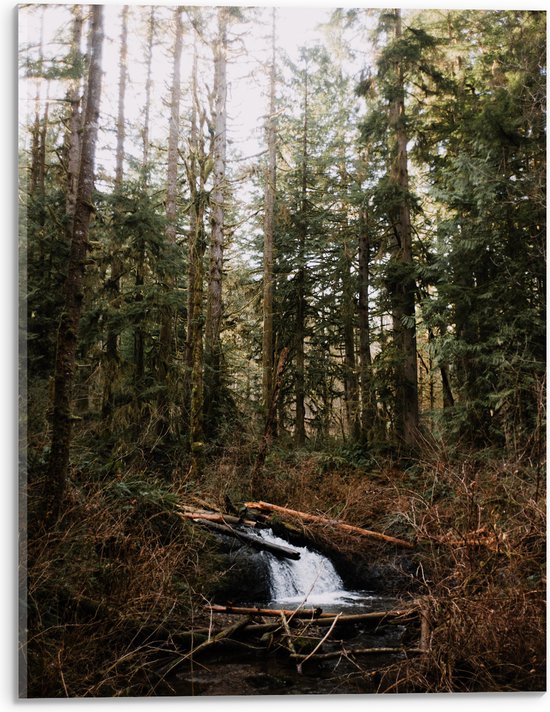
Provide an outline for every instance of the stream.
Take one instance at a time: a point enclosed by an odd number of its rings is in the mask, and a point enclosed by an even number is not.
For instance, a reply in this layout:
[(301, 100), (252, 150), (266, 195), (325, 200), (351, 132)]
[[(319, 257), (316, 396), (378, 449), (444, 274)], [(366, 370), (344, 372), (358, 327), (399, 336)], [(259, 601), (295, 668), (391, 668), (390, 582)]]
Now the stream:
[[(213, 660), (197, 662), (189, 668), (178, 673), (173, 683), (177, 695), (210, 695), (214, 696), (259, 695), (345, 694), (372, 692), (372, 678), (360, 674), (357, 663), (343, 656), (304, 665), (302, 670), (287, 656), (273, 654), (225, 653)], [(277, 557), (266, 551), (257, 551), (258, 564), (268, 569), (270, 600), (266, 603), (247, 599), (245, 594), (235, 605), (258, 606), (275, 609), (294, 609), (299, 607), (320, 608), (325, 612), (360, 613), (393, 609), (397, 600), (364, 590), (347, 590), (331, 561), (323, 555), (307, 547), (291, 546), (301, 554), (298, 560)], [(344, 640), (354, 647), (399, 647), (406, 629), (396, 624), (377, 626), (359, 624), (342, 630), (323, 645), (323, 652), (338, 650)], [(371, 655), (360, 659), (361, 670), (375, 669), (402, 655), (397, 650), (395, 655)], [(268, 528), (257, 532), (257, 536), (270, 543), (288, 546), (288, 542), (277, 536)]]

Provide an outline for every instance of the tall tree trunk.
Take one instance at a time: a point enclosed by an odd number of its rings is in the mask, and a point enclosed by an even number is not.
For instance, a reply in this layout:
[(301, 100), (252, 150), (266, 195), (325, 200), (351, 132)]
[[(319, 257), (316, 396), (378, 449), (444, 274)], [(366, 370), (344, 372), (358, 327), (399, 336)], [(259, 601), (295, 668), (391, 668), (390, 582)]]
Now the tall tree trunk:
[[(181, 61), (183, 32), (182, 7), (175, 7), (175, 36), (168, 145), (166, 189), (166, 248), (169, 253), (175, 250), (177, 232), (178, 160), (178, 151), (180, 120), (181, 74)], [(175, 351), (174, 337), (175, 333), (175, 318), (174, 309), (166, 303), (161, 307), (160, 322), (158, 376), (161, 387), (159, 395), (159, 408), (160, 412), (159, 433), (164, 434), (171, 431), (173, 425), (169, 416), (169, 385), (172, 362)], [(167, 267), (164, 277), (166, 296), (172, 291), (175, 285), (174, 273)]]
[(306, 270), (305, 249), (308, 232), (308, 226), (307, 179), (309, 139), (308, 134), (309, 126), (308, 122), (309, 100), (309, 70), (306, 63), (304, 78), (304, 114), (303, 123), (300, 212), (298, 230), (298, 269), (296, 283), (297, 288), (296, 299), (295, 364), (295, 441), (298, 446), (303, 445), (306, 439), (305, 418), (305, 356), (306, 286)]
[[(40, 169), (40, 139), (41, 129), (40, 108), (41, 86), (42, 79), (38, 77), (35, 84), (35, 116), (33, 126), (31, 130), (31, 159), (29, 179), (29, 193), (31, 197), (36, 196), (38, 185)], [(38, 58), (38, 63), (39, 71), (42, 72), (43, 58), (44, 13), (46, 6), (42, 6), (39, 41)]]
[(145, 95), (144, 118), (142, 132), (142, 172), (144, 185), (147, 185), (149, 172), (149, 151), (150, 147), (149, 136), (150, 113), (152, 84), (152, 56), (155, 26), (155, 8), (153, 5), (150, 10), (147, 32), (146, 57), (146, 72)]
[[(127, 45), (128, 23), (128, 5), (123, 5), (121, 13), (121, 22), (119, 70), (118, 109), (116, 132), (117, 137), (114, 187), (115, 193), (115, 213), (119, 212), (118, 204), (124, 176), (125, 113), (125, 102), (127, 79)], [(108, 417), (112, 416), (113, 404), (113, 386), (118, 360), (118, 331), (111, 327), (107, 333), (104, 373), (105, 378), (103, 400), (103, 416)], [(111, 273), (106, 285), (112, 309), (120, 293), (120, 280), (123, 268), (121, 257), (118, 253), (116, 235), (114, 237), (112, 246), (113, 252), (111, 267)], [(118, 226), (118, 220), (115, 220), (115, 226)]]
[[(151, 6), (148, 24), (146, 51), (146, 75), (144, 116), (142, 132), (142, 154), (141, 177), (142, 189), (146, 190), (149, 182), (150, 162), (149, 156), (150, 150), (149, 132), (150, 128), (150, 114), (152, 87), (152, 60), (155, 25), (155, 8)], [(139, 393), (142, 386), (145, 373), (145, 333), (142, 324), (138, 323), (134, 328), (133, 359), (135, 367), (135, 375), (134, 382), (135, 392)], [(143, 301), (142, 287), (145, 281), (145, 245), (142, 239), (138, 249), (135, 282), (136, 292), (135, 301)]]
[(116, 133), (117, 140), (116, 147), (115, 180), (115, 189), (119, 190), (122, 185), (124, 174), (124, 158), (125, 128), (125, 102), (127, 79), (127, 55), (128, 49), (127, 45), (128, 25), (128, 5), (123, 5), (121, 12), (121, 31), (120, 38), (119, 71), (118, 106)]
[[(276, 9), (272, 8), (271, 61), (269, 80), (269, 99), (268, 119), (266, 127), (268, 158), (265, 179), (264, 204), (263, 287), (263, 330), (262, 353), (262, 388), (264, 413), (266, 417), (271, 401), (273, 374), (273, 351), (274, 347), (273, 326), (273, 303), (274, 297), (273, 274), (274, 246), (274, 230), (276, 183), (276, 29)], [(276, 419), (272, 418), (270, 422), (274, 425)]]
[[(391, 216), (396, 240), (396, 245), (392, 259), (398, 268), (399, 278), (392, 279), (391, 288), (392, 312), (394, 338), (397, 348), (396, 416), (397, 436), (408, 447), (416, 444), (419, 419), (415, 309), (416, 284), (413, 272), (412, 235), (408, 192), (409, 188), (407, 146), (408, 140), (405, 122), (404, 77), (401, 63), (398, 59), (395, 66), (395, 96), (390, 107), (390, 125), (392, 145), (392, 156), (391, 179), (400, 197), (398, 205)], [(398, 42), (402, 35), (401, 15), (400, 10), (395, 10), (395, 38)]]
[[(69, 241), (72, 234), (72, 224), (75, 210), (80, 161), (81, 137), (81, 124), (82, 120), (81, 109), (81, 77), (79, 76), (71, 80), (67, 96), (67, 100), (71, 108), (68, 131), (66, 139), (67, 173), (67, 193), (66, 198), (67, 234)], [(72, 9), (74, 18), (72, 42), (75, 64), (81, 59), (80, 47), (82, 36), (83, 18), (81, 5), (74, 5)]]
[[(347, 435), (356, 441), (360, 438), (359, 405), (359, 391), (357, 373), (355, 338), (355, 287), (352, 275), (352, 264), (356, 253), (357, 245), (350, 245), (349, 234), (350, 227), (347, 216), (348, 205), (347, 192), (347, 174), (346, 167), (345, 138), (342, 127), (340, 131), (339, 168), (340, 189), (342, 193), (342, 203), (340, 208), (344, 217), (341, 238), (341, 251), (340, 260), (341, 264), (342, 296), (341, 312), (344, 352), (344, 397)], [(340, 82), (344, 81), (340, 71)]]
[(55, 366), (51, 448), (48, 469), (48, 492), (46, 496), (46, 524), (51, 523), (59, 514), (66, 487), (68, 471), (72, 424), (71, 399), (74, 376), (77, 339), (83, 296), (85, 261), (88, 244), (88, 232), (91, 215), (94, 183), (94, 162), (98, 130), (99, 110), (101, 94), (101, 64), (103, 37), (103, 7), (95, 4), (92, 8), (92, 34), (91, 53), (88, 78), (88, 96), (82, 141), (81, 158), (75, 215), (65, 290), (65, 305), (58, 332), (56, 361)]
[(197, 41), (195, 36), (192, 79), (192, 100), (191, 131), (189, 145), (189, 158), (186, 164), (188, 182), (191, 196), (189, 253), (186, 361), (189, 383), (189, 393), (186, 399), (189, 411), (189, 442), (191, 454), (191, 475), (198, 478), (202, 473), (203, 451), (203, 422), (204, 400), (203, 363), (204, 356), (203, 337), (204, 320), (203, 305), (204, 258), (206, 243), (204, 220), (206, 193), (205, 187), (207, 158), (205, 154), (203, 128), (204, 114), (201, 114), (200, 127), (198, 120), (200, 109), (198, 90), (198, 72)]
[(344, 394), (346, 413), (346, 426), (347, 434), (354, 440), (358, 440), (360, 435), (359, 410), (359, 393), (357, 377), (357, 369), (355, 349), (355, 339), (354, 316), (355, 311), (354, 300), (355, 294), (351, 271), (352, 265), (352, 259), (351, 248), (345, 236), (342, 247), (342, 291), (343, 289), (341, 312), (344, 347)]
[(210, 433), (216, 433), (220, 405), (221, 375), (221, 348), (220, 333), (223, 307), (222, 298), (222, 287), (225, 207), (224, 203), (226, 175), (226, 106), (227, 84), (226, 72), (227, 54), (227, 8), (221, 6), (218, 10), (218, 35), (214, 50), (214, 91), (213, 154), (214, 162), (213, 185), (211, 195), (211, 233), (207, 309), (205, 331), (205, 375), (206, 397), (206, 421)]
[[(46, 186), (45, 182), (46, 172), (46, 152), (47, 136), (49, 125), (49, 81), (47, 82), (46, 101), (42, 118), (40, 113), (42, 79), (38, 78), (36, 82), (35, 107), (35, 119), (32, 134), (30, 192), (38, 208), (36, 217), (39, 230), (38, 244), (41, 253), (44, 247), (44, 230), (46, 219)], [(41, 72), (43, 68), (43, 45), (44, 9), (41, 15), (41, 24), (39, 46), (39, 56), (38, 61)]]
[(359, 264), (358, 277), (359, 281), (358, 294), (359, 353), (360, 359), (360, 375), (361, 409), (360, 420), (361, 442), (364, 448), (369, 444), (369, 434), (373, 429), (375, 414), (373, 405), (372, 376), (371, 372), (372, 368), (370, 346), (370, 325), (369, 320), (370, 246), (368, 217), (366, 210), (362, 210), (360, 217), (358, 245), (358, 258)]

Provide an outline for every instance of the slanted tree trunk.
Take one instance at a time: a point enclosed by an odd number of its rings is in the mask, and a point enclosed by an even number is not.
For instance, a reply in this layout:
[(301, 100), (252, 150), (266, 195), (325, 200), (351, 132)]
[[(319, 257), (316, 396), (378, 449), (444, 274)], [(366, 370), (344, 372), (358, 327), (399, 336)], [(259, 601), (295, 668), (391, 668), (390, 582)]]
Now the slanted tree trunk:
[[(181, 75), (181, 63), (183, 32), (182, 8), (177, 6), (174, 11), (175, 15), (175, 36), (168, 145), (166, 188), (166, 227), (165, 231), (166, 249), (169, 254), (174, 251), (176, 245), (178, 212), (177, 205), (178, 188), (177, 184), (178, 172), (178, 150), (180, 121)], [(169, 385), (175, 348), (174, 336), (175, 332), (175, 315), (173, 307), (166, 303), (161, 306), (160, 323), (158, 376), (161, 387), (158, 404), (160, 412), (159, 433), (164, 434), (171, 431), (173, 425), (169, 416)], [(175, 276), (170, 267), (165, 266), (163, 278), (167, 297), (175, 286)]]
[[(416, 281), (413, 273), (412, 236), (409, 199), (408, 194), (409, 187), (407, 147), (408, 139), (405, 121), (404, 80), (402, 65), (398, 58), (395, 68), (395, 97), (391, 103), (389, 119), (391, 135), (391, 145), (392, 161), (390, 177), (400, 198), (397, 208), (392, 211), (391, 217), (396, 243), (392, 258), (396, 268), (397, 278), (392, 278), (390, 287), (392, 307), (393, 333), (398, 352), (396, 368), (397, 372), (395, 418), (398, 439), (411, 448), (416, 443), (419, 420), (415, 308)], [(394, 37), (398, 41), (402, 35), (401, 10), (394, 10), (395, 24)]]
[(93, 207), (94, 169), (95, 151), (97, 139), (102, 76), (101, 65), (103, 37), (103, 7), (95, 4), (92, 8), (92, 33), (90, 62), (88, 78), (87, 105), (83, 129), (81, 157), (75, 215), (65, 290), (65, 305), (59, 327), (55, 368), (51, 450), (48, 467), (45, 521), (48, 525), (57, 517), (61, 509), (67, 481), (72, 424), (71, 405), (78, 331), (83, 297), (84, 277), (89, 225)]
[(214, 161), (213, 184), (210, 200), (211, 210), (211, 233), (209, 267), (207, 307), (205, 330), (205, 369), (206, 421), (210, 432), (214, 435), (217, 429), (221, 394), (221, 345), (220, 334), (223, 309), (222, 294), (226, 176), (226, 145), (227, 141), (226, 128), (226, 107), (227, 85), (226, 71), (227, 55), (227, 7), (219, 7), (218, 12), (218, 34), (214, 49), (214, 86), (213, 157)]
[[(125, 103), (127, 79), (127, 45), (128, 23), (128, 5), (123, 5), (121, 13), (121, 30), (120, 39), (119, 72), (118, 109), (116, 132), (117, 137), (114, 188), (117, 203), (120, 197), (124, 175), (125, 111)], [(107, 333), (104, 367), (104, 373), (103, 416), (109, 419), (112, 414), (113, 406), (113, 388), (118, 360), (118, 331), (111, 327)], [(111, 271), (106, 285), (112, 310), (120, 293), (120, 281), (123, 268), (121, 257), (118, 251), (117, 236), (113, 235), (112, 245), (113, 254), (111, 264)], [(115, 204), (115, 212), (119, 213), (119, 208)], [(114, 225), (118, 225), (117, 219)]]
[(264, 201), (263, 288), (263, 329), (262, 352), (262, 388), (264, 413), (266, 417), (270, 405), (273, 380), (273, 356), (274, 348), (273, 325), (273, 305), (274, 297), (273, 274), (274, 246), (275, 199), (276, 191), (276, 53), (276, 9), (272, 8), (271, 61), (269, 79), (269, 101), (268, 118), (266, 128), (268, 158), (265, 178)]

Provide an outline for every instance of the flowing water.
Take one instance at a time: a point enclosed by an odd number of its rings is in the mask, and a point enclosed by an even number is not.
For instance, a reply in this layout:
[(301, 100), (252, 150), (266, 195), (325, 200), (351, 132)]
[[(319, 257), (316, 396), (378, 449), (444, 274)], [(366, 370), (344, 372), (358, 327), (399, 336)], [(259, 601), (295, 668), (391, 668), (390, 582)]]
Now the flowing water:
[[(374, 691), (368, 677), (360, 675), (356, 663), (343, 658), (316, 665), (308, 666), (302, 671), (288, 658), (272, 654), (254, 655), (226, 656), (212, 665), (205, 662), (196, 668), (177, 674), (176, 690), (179, 695), (210, 695), (214, 696), (247, 695), (354, 694)], [(351, 613), (391, 609), (395, 604), (394, 599), (378, 596), (368, 591), (347, 591), (341, 578), (328, 558), (305, 547), (291, 546), (301, 554), (298, 560), (277, 557), (266, 551), (258, 552), (257, 556), (269, 573), (270, 600), (268, 607), (275, 608), (321, 607), (323, 611)], [(359, 625), (347, 633), (357, 647), (398, 647), (405, 628), (395, 625), (374, 630)], [(264, 541), (288, 547), (288, 542), (275, 535), (270, 529), (255, 532)], [(361, 662), (372, 670), (389, 662), (379, 656), (369, 657), (368, 663)], [(323, 649), (339, 649), (340, 643), (330, 640)], [(242, 604), (255, 605), (255, 601), (243, 600)], [(258, 606), (267, 607), (264, 601)]]
[[(268, 552), (261, 553), (269, 566), (271, 603), (273, 607), (284, 605), (321, 607), (325, 610), (330, 611), (351, 607), (355, 608), (375, 598), (366, 591), (347, 591), (342, 580), (330, 560), (321, 554), (304, 547), (291, 547), (301, 554), (298, 560), (279, 558)], [(267, 542), (287, 547), (289, 543), (277, 536), (270, 529), (259, 531), (259, 536)]]

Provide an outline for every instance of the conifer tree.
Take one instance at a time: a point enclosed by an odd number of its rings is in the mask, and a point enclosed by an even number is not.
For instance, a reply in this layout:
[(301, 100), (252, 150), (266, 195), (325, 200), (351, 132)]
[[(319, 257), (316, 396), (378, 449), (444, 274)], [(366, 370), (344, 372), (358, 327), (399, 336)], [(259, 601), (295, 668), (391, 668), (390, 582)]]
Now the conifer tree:
[(176, 240), (178, 229), (178, 180), (181, 85), (181, 62), (183, 34), (182, 8), (177, 6), (174, 10), (175, 34), (173, 56), (173, 67), (171, 91), (166, 183), (166, 224), (165, 233), (167, 254), (164, 261), (163, 278), (167, 294), (160, 311), (159, 350), (158, 376), (160, 388), (159, 393), (159, 433), (164, 434), (172, 431), (175, 426), (171, 419), (168, 393), (173, 380), (172, 365), (175, 352), (175, 313), (172, 305), (174, 288), (176, 281), (172, 263), (176, 250)]
[(52, 424), (52, 438), (48, 468), (45, 522), (50, 523), (56, 518), (62, 505), (68, 473), (72, 423), (74, 416), (71, 410), (71, 399), (74, 376), (78, 329), (83, 297), (83, 284), (89, 225), (93, 209), (94, 165), (101, 95), (101, 66), (103, 35), (103, 6), (95, 5), (92, 9), (91, 50), (87, 87), (87, 100), (83, 131), (79, 176), (71, 245), (64, 296), (65, 304), (59, 327), (55, 367)]
[(214, 46), (213, 119), (212, 123), (213, 141), (213, 181), (210, 199), (210, 219), (211, 227), (206, 321), (205, 326), (205, 391), (206, 417), (209, 429), (214, 434), (218, 428), (218, 420), (220, 415), (222, 354), (221, 345), (221, 331), (223, 308), (222, 293), (225, 225), (226, 167), (227, 124), (227, 30), (229, 14), (229, 8), (220, 7), (217, 11), (217, 35)]
[(276, 109), (276, 9), (272, 8), (271, 54), (271, 61), (269, 71), (269, 103), (266, 130), (268, 156), (265, 177), (264, 200), (264, 217), (263, 230), (264, 234), (263, 257), (263, 306), (262, 371), (262, 395), (264, 411), (267, 415), (272, 392), (274, 343), (273, 320), (274, 296), (273, 271), (275, 223), (276, 171), (277, 132)]

